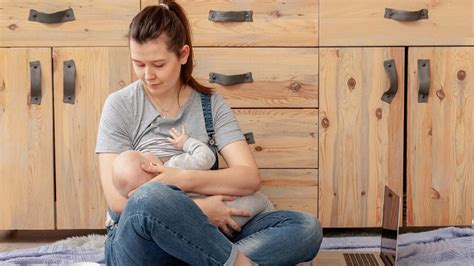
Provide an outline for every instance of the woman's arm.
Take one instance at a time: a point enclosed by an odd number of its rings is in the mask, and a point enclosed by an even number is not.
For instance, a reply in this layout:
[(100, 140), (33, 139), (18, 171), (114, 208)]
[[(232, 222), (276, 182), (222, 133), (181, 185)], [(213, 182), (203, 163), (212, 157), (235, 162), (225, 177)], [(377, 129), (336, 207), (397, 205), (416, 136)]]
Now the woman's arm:
[(126, 203), (127, 199), (118, 192), (113, 184), (112, 179), (112, 166), (115, 159), (119, 154), (107, 153), (100, 153), (99, 156), (100, 174), (100, 178), (102, 186), (107, 203), (109, 207), (112, 211), (117, 213), (121, 213)]
[(154, 166), (150, 165), (144, 168), (145, 171), (157, 173), (161, 173), (157, 177), (161, 182), (174, 185), (186, 192), (192, 192), (209, 195), (235, 195), (240, 196), (253, 194), (260, 189), (260, 181), (259, 172), (252, 154), (247, 144), (244, 140), (239, 140), (231, 143), (222, 148), (220, 152), (227, 162), (228, 168), (217, 170), (185, 170), (160, 166)]
[(227, 144), (220, 152), (227, 163), (228, 167), (229, 168), (211, 171), (188, 171), (189, 185), (189, 190), (196, 193), (211, 195), (237, 195), (239, 196), (252, 194), (259, 190), (260, 186), (260, 180), (259, 171), (254, 158), (247, 143), (243, 140)]

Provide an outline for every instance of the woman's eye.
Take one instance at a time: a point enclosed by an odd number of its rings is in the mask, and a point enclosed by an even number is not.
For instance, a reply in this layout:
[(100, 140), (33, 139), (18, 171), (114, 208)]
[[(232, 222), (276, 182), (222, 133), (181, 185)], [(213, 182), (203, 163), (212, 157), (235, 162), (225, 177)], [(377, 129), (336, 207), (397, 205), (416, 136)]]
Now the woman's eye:
[(156, 67), (160, 67), (158, 68), (165, 66), (162, 64), (160, 65), (153, 65)]

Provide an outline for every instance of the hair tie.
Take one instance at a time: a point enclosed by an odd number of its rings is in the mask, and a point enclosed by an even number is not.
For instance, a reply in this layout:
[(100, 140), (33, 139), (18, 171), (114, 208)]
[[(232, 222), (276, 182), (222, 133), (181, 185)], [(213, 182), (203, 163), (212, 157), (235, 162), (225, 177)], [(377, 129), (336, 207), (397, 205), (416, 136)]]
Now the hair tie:
[(169, 6), (167, 4), (161, 3), (159, 5), (164, 7), (169, 10)]

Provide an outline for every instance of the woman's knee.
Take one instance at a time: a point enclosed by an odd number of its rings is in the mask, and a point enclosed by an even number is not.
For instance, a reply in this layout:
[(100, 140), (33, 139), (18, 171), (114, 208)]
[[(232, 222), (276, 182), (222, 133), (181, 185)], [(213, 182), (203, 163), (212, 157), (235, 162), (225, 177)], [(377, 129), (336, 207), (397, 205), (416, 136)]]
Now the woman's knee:
[(323, 237), (323, 233), (322, 228), (318, 219), (312, 215), (304, 212), (300, 212), (301, 216), (301, 222), (303, 226), (302, 232), (304, 237), (303, 242), (306, 242), (307, 246), (311, 248), (312, 257), (316, 256), (320, 248), (322, 241)]

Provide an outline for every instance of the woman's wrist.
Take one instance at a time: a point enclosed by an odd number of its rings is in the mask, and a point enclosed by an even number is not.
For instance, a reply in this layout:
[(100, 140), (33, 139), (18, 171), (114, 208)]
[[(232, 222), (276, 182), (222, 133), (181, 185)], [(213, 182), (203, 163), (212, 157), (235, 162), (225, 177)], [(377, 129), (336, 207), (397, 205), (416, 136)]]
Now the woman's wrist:
[(188, 192), (193, 192), (194, 187), (194, 183), (193, 180), (196, 180), (192, 177), (194, 176), (193, 174), (194, 170), (187, 170), (183, 169), (181, 173), (183, 182), (181, 187), (183, 191)]

